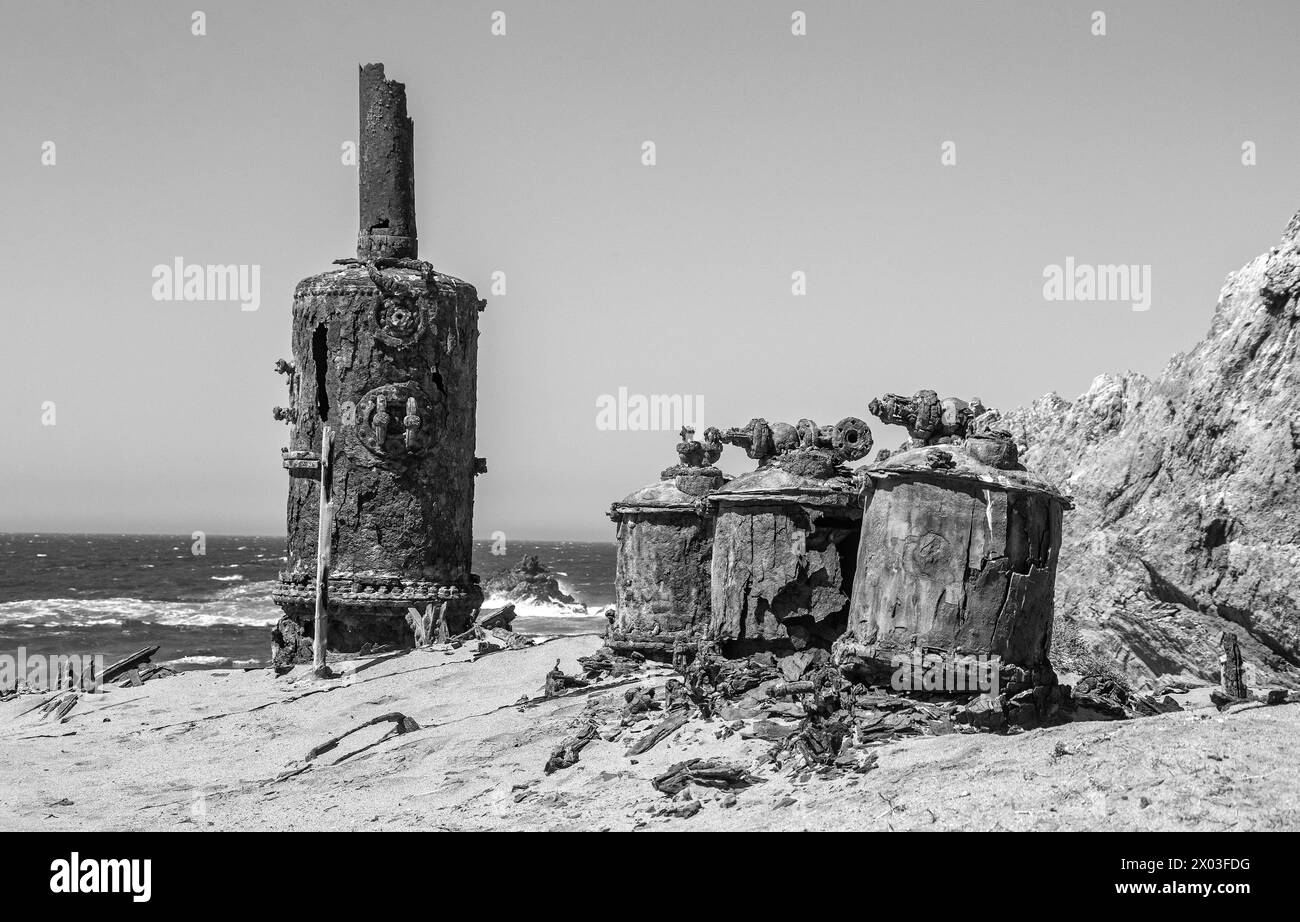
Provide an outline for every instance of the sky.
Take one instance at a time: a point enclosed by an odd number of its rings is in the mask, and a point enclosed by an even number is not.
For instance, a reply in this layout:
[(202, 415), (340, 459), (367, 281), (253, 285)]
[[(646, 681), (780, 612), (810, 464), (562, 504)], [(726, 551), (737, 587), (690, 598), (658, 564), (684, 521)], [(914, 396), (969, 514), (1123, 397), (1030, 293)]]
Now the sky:
[[(343, 146), (357, 137), (357, 64), (380, 60), (406, 86), (415, 135), (420, 256), (477, 286), (489, 305), (481, 316), (478, 447), (490, 470), (477, 480), (475, 535), (531, 540), (610, 540), (607, 507), (675, 462), (676, 433), (598, 427), (602, 395), (668, 394), (703, 398), (703, 423), (725, 427), (767, 420), (868, 418), (879, 446), (896, 447), (906, 433), (868, 417), (872, 396), (927, 388), (1009, 409), (1053, 390), (1072, 399), (1100, 372), (1155, 372), (1206, 332), (1224, 276), (1273, 244), (1300, 203), (1300, 105), (1295, 2), (623, 2), (369, 2), (3, 3), (0, 39), (0, 241), (5, 279), (0, 291), (0, 531), (283, 534), (287, 484), (278, 453), (288, 434), (270, 410), (286, 398), (274, 360), (288, 356), (294, 284), (355, 253), (357, 168), (343, 162)], [(184, 263), (259, 266), (260, 304), (155, 300), (153, 268)], [(1044, 298), (1044, 270), (1064, 263), (1149, 266), (1149, 310), (1125, 302)], [(719, 466), (738, 474), (754, 464), (730, 447)], [(505, 273), (505, 294), (491, 293), (493, 273)], [(206, 34), (194, 35), (197, 3)]]

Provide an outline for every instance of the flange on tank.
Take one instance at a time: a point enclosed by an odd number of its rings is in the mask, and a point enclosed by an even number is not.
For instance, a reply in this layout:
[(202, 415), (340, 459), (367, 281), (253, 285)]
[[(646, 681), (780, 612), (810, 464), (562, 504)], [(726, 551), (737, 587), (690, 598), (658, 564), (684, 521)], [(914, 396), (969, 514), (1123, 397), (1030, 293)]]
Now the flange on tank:
[(722, 441), (743, 447), (760, 465), (709, 496), (716, 513), (711, 579), (711, 608), (708, 635), (729, 656), (764, 650), (777, 652), (829, 646), (844, 630), (852, 585), (861, 513), (859, 485), (844, 464), (865, 457), (872, 445), (871, 430), (863, 420), (850, 416), (834, 426), (819, 427), (807, 418), (793, 425), (754, 419), (747, 426), (724, 431)]
[(677, 448), (679, 463), (661, 472), (660, 479), (613, 504), (608, 514), (617, 527), (616, 587), (616, 615), (607, 646), (620, 653), (636, 651), (655, 659), (670, 659), (675, 651), (702, 639), (709, 623), (713, 519), (706, 496), (725, 482), (725, 475), (714, 465), (724, 449), (717, 428), (706, 429), (702, 442), (694, 439), (694, 428), (683, 427)]

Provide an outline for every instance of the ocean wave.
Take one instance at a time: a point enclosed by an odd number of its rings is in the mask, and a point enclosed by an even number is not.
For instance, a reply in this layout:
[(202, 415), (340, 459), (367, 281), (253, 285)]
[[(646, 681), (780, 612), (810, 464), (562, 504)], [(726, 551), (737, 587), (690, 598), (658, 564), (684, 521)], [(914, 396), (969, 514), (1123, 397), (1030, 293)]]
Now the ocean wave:
[(483, 603), (483, 611), (502, 607), (508, 604), (515, 605), (516, 617), (511, 626), (512, 630), (529, 636), (564, 636), (602, 632), (607, 624), (600, 607), (587, 607), (585, 612), (580, 606), (524, 601), (514, 601), (496, 596), (489, 596)]
[(163, 662), (159, 665), (171, 667), (186, 666), (217, 669), (233, 667), (234, 663), (232, 658), (213, 655), (189, 655)]
[[(97, 599), (58, 598), (16, 601), (0, 603), (0, 624), (33, 628), (115, 627), (127, 622), (140, 622), (176, 627), (271, 626), (283, 613), (270, 599), (274, 582), (233, 581), (207, 598), (181, 601), (144, 600), (128, 597)], [(606, 624), (602, 606), (570, 605), (511, 600), (492, 595), (483, 602), (483, 610), (489, 610), (513, 603), (516, 609), (515, 630), (530, 635), (569, 635), (604, 631)]]
[(270, 599), (271, 582), (241, 584), (219, 592), (213, 598), (193, 601), (161, 601), (122, 597), (102, 599), (75, 599), (61, 598), (16, 601), (0, 603), (0, 623), (28, 624), (43, 627), (79, 627), (114, 626), (131, 621), (178, 627), (243, 626), (266, 626), (274, 623), (280, 617), (281, 611)]

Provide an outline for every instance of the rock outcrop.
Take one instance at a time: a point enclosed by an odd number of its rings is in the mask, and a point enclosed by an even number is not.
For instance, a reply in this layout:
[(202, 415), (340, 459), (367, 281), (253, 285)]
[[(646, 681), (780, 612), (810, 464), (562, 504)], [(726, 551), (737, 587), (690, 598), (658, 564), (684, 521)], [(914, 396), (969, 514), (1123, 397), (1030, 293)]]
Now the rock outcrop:
[(1052, 393), (1004, 416), (1001, 425), (1016, 435), (1026, 466), (1072, 493), (1078, 508), (1067, 520), (1058, 576), (1058, 637), (1117, 660), (1132, 679), (1186, 673), (1217, 681), (1221, 631), (1235, 633), (1257, 684), (1300, 685), (1300, 359), (1300, 217), (1287, 226), (1281, 244), (1228, 276), (1207, 337), (1189, 352), (1175, 356), (1154, 380), (1134, 373), (1098, 376), (1087, 392), (1071, 403)]
[(563, 592), (553, 571), (541, 564), (537, 555), (524, 555), (516, 566), (499, 571), (486, 579), (483, 588), (487, 595), (516, 602), (531, 602), (566, 605), (586, 609), (571, 596)]

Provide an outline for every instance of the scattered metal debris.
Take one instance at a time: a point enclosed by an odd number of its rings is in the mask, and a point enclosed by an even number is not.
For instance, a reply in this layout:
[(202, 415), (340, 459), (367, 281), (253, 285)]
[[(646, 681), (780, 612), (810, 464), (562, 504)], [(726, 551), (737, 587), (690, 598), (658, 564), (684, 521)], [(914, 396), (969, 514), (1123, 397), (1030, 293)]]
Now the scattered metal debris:
[(692, 784), (710, 788), (725, 789), (742, 789), (762, 782), (761, 778), (754, 775), (740, 765), (722, 760), (695, 758), (672, 765), (668, 770), (655, 777), (652, 784), (655, 789), (666, 795), (676, 795)]
[(549, 775), (560, 769), (570, 767), (578, 762), (581, 750), (596, 738), (598, 733), (598, 727), (594, 721), (586, 720), (582, 724), (578, 731), (566, 739), (553, 750), (544, 767), (545, 773)]

